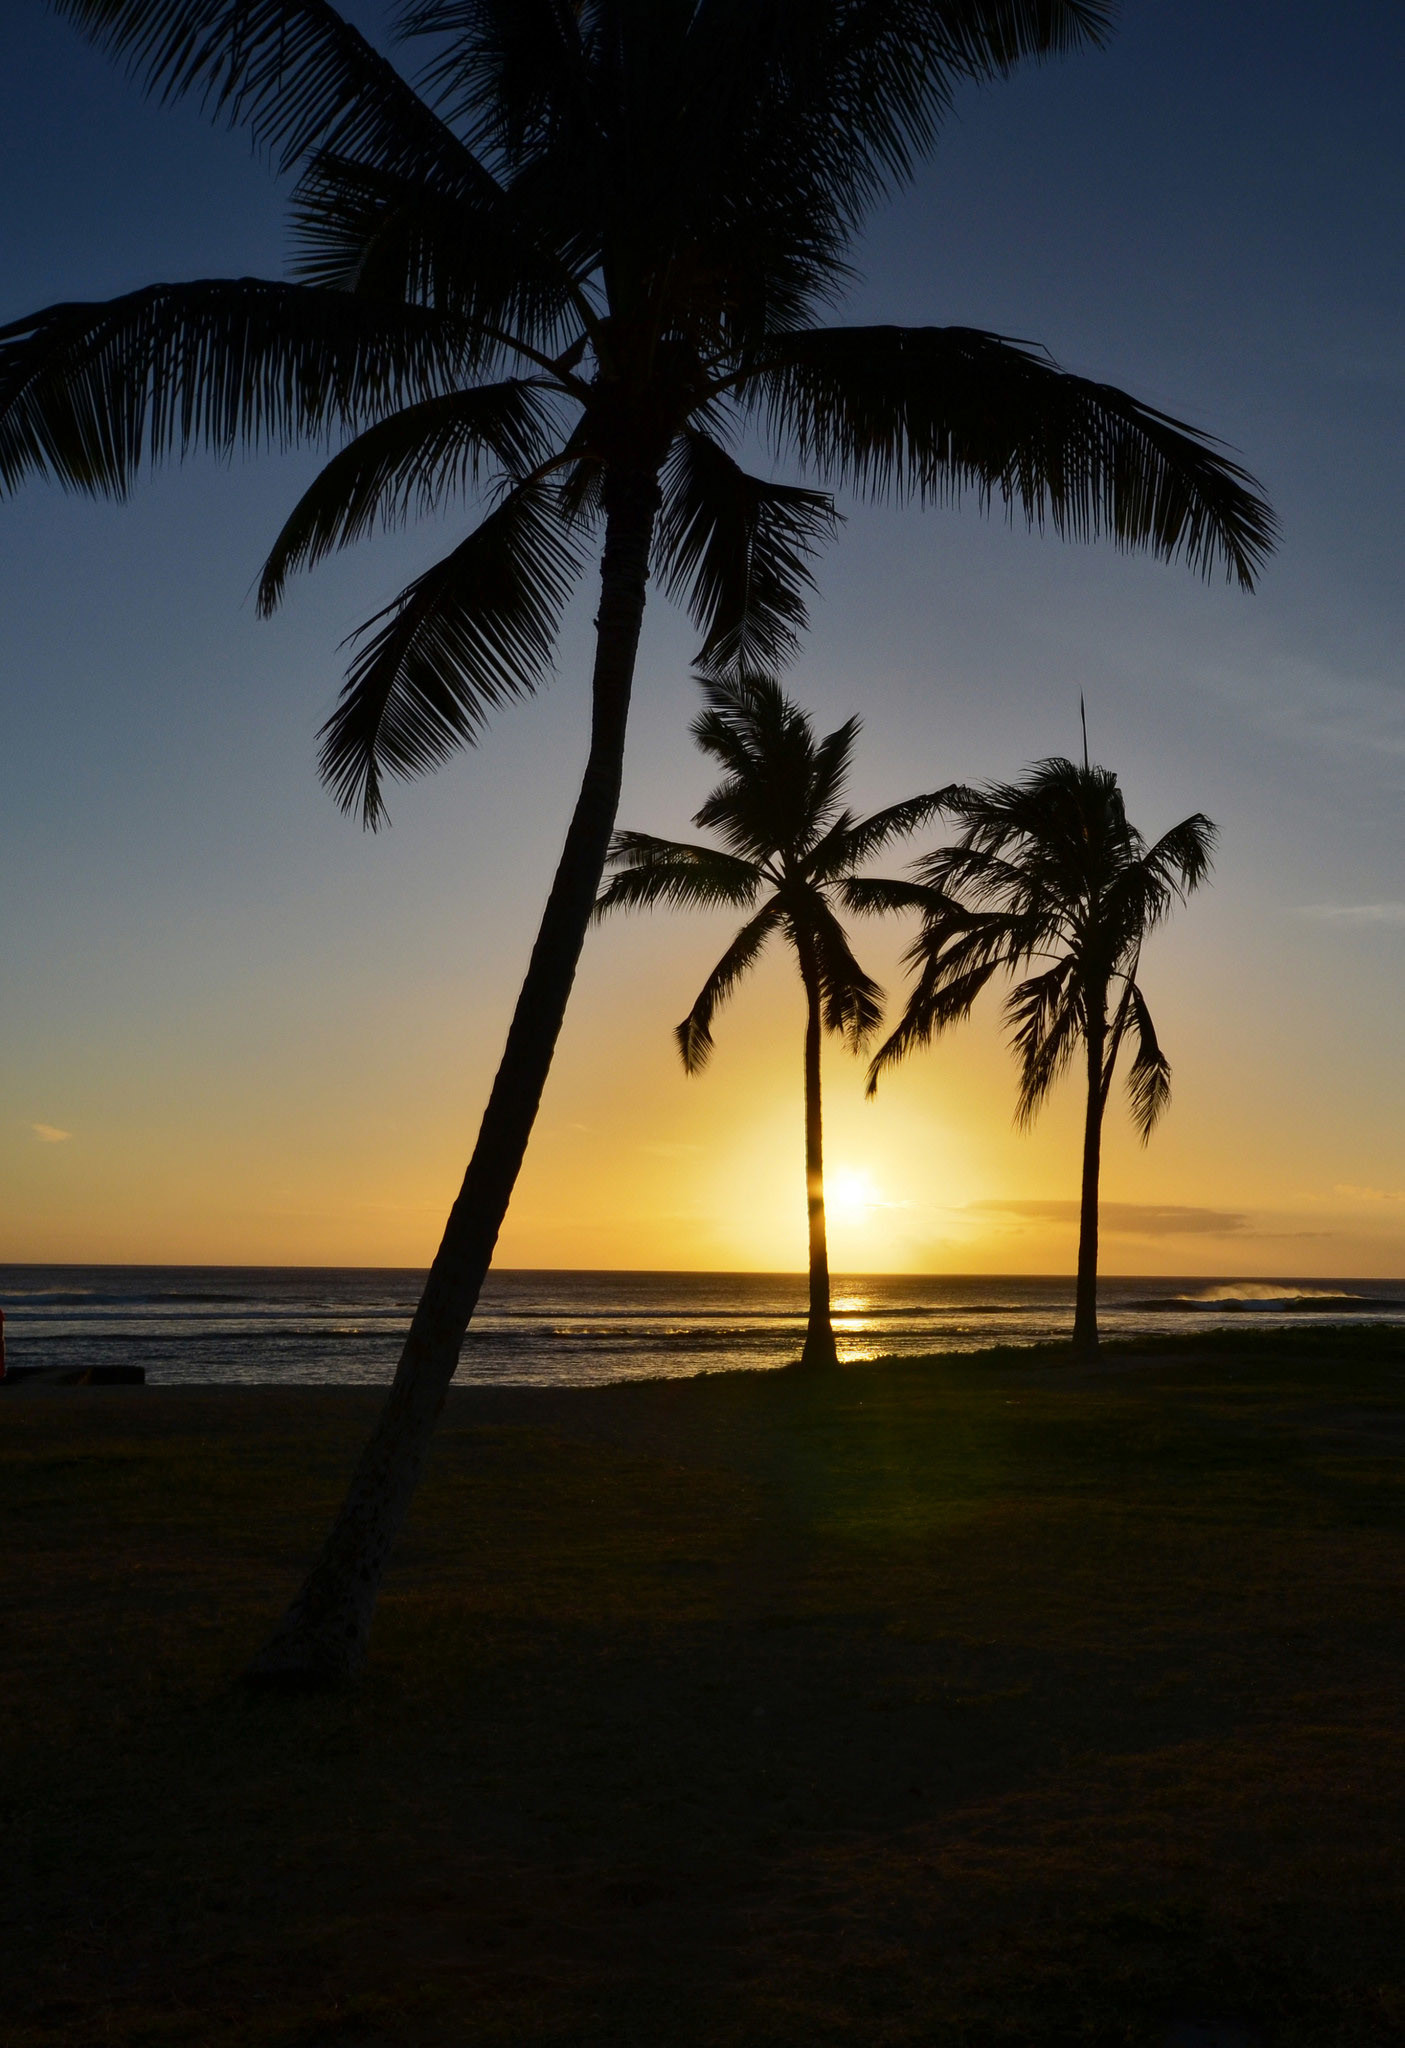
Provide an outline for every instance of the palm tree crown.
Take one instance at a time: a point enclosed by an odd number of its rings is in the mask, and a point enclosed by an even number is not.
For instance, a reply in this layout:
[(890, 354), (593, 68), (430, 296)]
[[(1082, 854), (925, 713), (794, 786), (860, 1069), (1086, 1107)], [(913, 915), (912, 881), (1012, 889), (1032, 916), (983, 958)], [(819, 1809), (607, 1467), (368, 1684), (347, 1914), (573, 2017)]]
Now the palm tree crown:
[(1106, 35), (1108, 0), (507, 0), (408, 0), (398, 24), (428, 52), (418, 91), (323, 0), (52, 0), (166, 97), (193, 92), (294, 171), (294, 281), (220, 280), (153, 286), (106, 303), (56, 305), (0, 330), (0, 485), (40, 471), (78, 489), (122, 495), (141, 462), (190, 446), (350, 436), (293, 510), (264, 564), (258, 600), (275, 607), (291, 574), (371, 531), (477, 493), (490, 507), (455, 546), (363, 627), (341, 702), (323, 732), (322, 772), (371, 825), (383, 816), (382, 777), (420, 773), (477, 735), (491, 709), (547, 675), (562, 609), (614, 499), (663, 493), (650, 544), (656, 576), (695, 617), (709, 662), (773, 668), (802, 627), (811, 556), (833, 524), (828, 493), (747, 473), (730, 445), (750, 428), (830, 486), (951, 501), (967, 492), (1078, 537), (1098, 533), (1249, 582), (1272, 537), (1272, 518), (1240, 472), (1199, 435), (1113, 389), (1062, 373), (1040, 350), (974, 329), (815, 326), (848, 275), (846, 252), (871, 205), (929, 147), (956, 85)]
[(1020, 1071), (1017, 1117), (1030, 1122), (1092, 1023), (1107, 1025), (1101, 1086), (1104, 1103), (1128, 1031), (1138, 1047), (1127, 1077), (1134, 1123), (1145, 1142), (1169, 1098), (1169, 1069), (1136, 978), (1144, 939), (1208, 874), (1216, 829), (1202, 813), (1188, 817), (1149, 847), (1127, 818), (1122, 793), (1113, 771), (1056, 758), (1039, 763), (1024, 782), (949, 793), (944, 808), (966, 828), (957, 842), (917, 864), (917, 886), (861, 881), (848, 893), (856, 908), (915, 906), (922, 912), (922, 929), (908, 956), (918, 975), (901, 1021), (871, 1064), (870, 1093), (882, 1070), (966, 1015), (994, 976), (1048, 962), (1015, 986), (1006, 1005)]
[(1150, 846), (1130, 823), (1116, 775), (1104, 768), (1053, 757), (1037, 764), (1022, 782), (948, 792), (943, 809), (964, 827), (956, 842), (920, 861), (911, 884), (857, 879), (846, 886), (846, 900), (854, 909), (918, 909), (922, 925), (907, 957), (916, 975), (902, 1018), (871, 1063), (869, 1093), (884, 1070), (965, 1017), (996, 975), (1020, 975), (1005, 1004), (1020, 1075), (1017, 1118), (1028, 1124), (1081, 1045), (1087, 1058), (1088, 1089), (1076, 1344), (1096, 1346), (1097, 1200), (1101, 1128), (1117, 1062), (1129, 1034), (1136, 1049), (1126, 1075), (1133, 1121), (1145, 1143), (1170, 1097), (1170, 1069), (1137, 977), (1146, 937), (1208, 876), (1217, 828), (1201, 813), (1192, 814)]
[(936, 815), (947, 792), (919, 796), (860, 820), (842, 803), (860, 721), (852, 718), (821, 740), (772, 678), (753, 676), (727, 682), (704, 678), (706, 707), (692, 727), (694, 739), (726, 772), (694, 817), (695, 825), (717, 832), (723, 848), (623, 831), (611, 844), (611, 874), (595, 908), (598, 917), (618, 908), (728, 906), (751, 913), (708, 977), (676, 1036), (685, 1069), (697, 1074), (711, 1057), (713, 1016), (776, 935), (794, 949), (807, 999), (805, 1086), (810, 1239), (811, 1302), (806, 1361), (834, 1363), (823, 1191), (819, 1050), (821, 1029), (840, 1035), (858, 1051), (881, 1021), (882, 992), (858, 964), (834, 904), (865, 860)]
[(858, 965), (834, 905), (841, 888), (867, 859), (936, 814), (942, 794), (913, 798), (861, 820), (841, 805), (861, 722), (854, 717), (818, 741), (805, 713), (786, 699), (774, 678), (751, 676), (732, 681), (703, 679), (707, 707), (692, 725), (693, 738), (728, 771), (694, 816), (695, 826), (716, 831), (725, 849), (626, 831), (616, 835), (610, 852), (610, 877), (597, 903), (598, 917), (618, 908), (729, 906), (752, 911), (675, 1033), (684, 1065), (691, 1074), (701, 1071), (711, 1054), (713, 1016), (775, 935), (786, 938), (803, 961), (813, 962), (825, 1027), (859, 1050), (881, 1022), (882, 992)]

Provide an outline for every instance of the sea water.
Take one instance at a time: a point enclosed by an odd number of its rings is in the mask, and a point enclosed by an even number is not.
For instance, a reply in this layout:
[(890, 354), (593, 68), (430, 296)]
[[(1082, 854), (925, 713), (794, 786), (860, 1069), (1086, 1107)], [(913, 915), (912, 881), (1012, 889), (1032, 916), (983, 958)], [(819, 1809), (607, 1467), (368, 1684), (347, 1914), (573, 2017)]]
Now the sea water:
[[(422, 1283), (422, 1273), (403, 1269), (0, 1265), (0, 1290), (11, 1365), (140, 1364), (155, 1384), (375, 1384), (389, 1379)], [(579, 1384), (783, 1365), (799, 1356), (807, 1309), (803, 1275), (505, 1270), (491, 1273), (461, 1357), (459, 1383)], [(1032, 1343), (1069, 1334), (1074, 1283), (1067, 1277), (837, 1276), (833, 1288), (834, 1323), (842, 1360)], [(1110, 1277), (1100, 1283), (1100, 1319), (1105, 1336), (1367, 1320), (1405, 1324), (1405, 1281)]]

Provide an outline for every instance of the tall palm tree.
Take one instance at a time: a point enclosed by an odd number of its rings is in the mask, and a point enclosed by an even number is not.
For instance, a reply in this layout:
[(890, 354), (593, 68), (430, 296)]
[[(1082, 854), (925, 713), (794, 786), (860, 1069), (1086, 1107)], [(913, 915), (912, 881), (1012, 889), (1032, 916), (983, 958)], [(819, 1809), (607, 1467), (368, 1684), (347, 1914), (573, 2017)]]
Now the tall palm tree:
[(908, 955), (918, 974), (902, 1018), (870, 1065), (870, 1094), (883, 1070), (968, 1015), (976, 999), (996, 974), (1024, 974), (1006, 1000), (1006, 1014), (1020, 1071), (1017, 1120), (1028, 1125), (1082, 1044), (1086, 1090), (1074, 1350), (1084, 1360), (1096, 1356), (1099, 1187), (1102, 1125), (1116, 1065), (1129, 1033), (1136, 1050), (1125, 1075), (1134, 1124), (1145, 1144), (1170, 1097), (1170, 1070), (1137, 978), (1146, 937), (1207, 878), (1217, 828), (1203, 814), (1192, 814), (1150, 846), (1129, 822), (1116, 776), (1109, 769), (1052, 757), (1035, 765), (1023, 782), (949, 792), (943, 807), (965, 826), (957, 842), (918, 863), (916, 884), (858, 880), (848, 885), (845, 899), (856, 909), (919, 908), (921, 929)]
[(752, 676), (730, 681), (704, 679), (707, 707), (691, 727), (696, 743), (728, 771), (693, 818), (695, 826), (716, 830), (726, 850), (631, 832), (618, 833), (609, 852), (611, 875), (596, 904), (597, 917), (619, 908), (731, 906), (751, 913), (714, 968), (675, 1035), (686, 1072), (697, 1075), (711, 1058), (713, 1017), (776, 935), (793, 947), (805, 994), (804, 1088), (809, 1290), (809, 1311), (802, 1366), (838, 1365), (832, 1322), (824, 1190), (820, 1043), (824, 1029), (842, 1036), (855, 1051), (861, 1049), (881, 1021), (882, 991), (859, 966), (835, 909), (834, 898), (866, 858), (936, 814), (941, 795), (915, 798), (861, 820), (841, 807), (860, 721), (854, 717), (817, 742), (809, 720), (772, 678)]
[[(271, 1683), (335, 1680), (362, 1661), (378, 1585), (454, 1369), (536, 1115), (610, 841), (647, 576), (689, 607), (716, 668), (773, 668), (793, 646), (836, 485), (870, 498), (999, 501), (1013, 517), (1226, 572), (1248, 588), (1273, 539), (1273, 517), (1243, 472), (1194, 431), (1112, 388), (1064, 373), (1040, 351), (985, 331), (821, 325), (866, 215), (929, 151), (957, 87), (1107, 37), (1116, 0), (401, 0), (397, 23), (427, 51), (417, 88), (324, 0), (50, 0), (164, 99), (191, 93), (295, 175), (293, 278), (160, 283), (104, 303), (58, 304), (0, 329), (0, 487), (44, 474), (71, 488), (121, 497), (142, 464), (196, 447), (342, 443), (289, 517), (263, 569), (260, 603), (276, 606), (290, 574), (371, 531), (479, 495), (482, 516), (363, 630), (340, 702), (323, 732), (322, 772), (344, 804), (379, 822), (385, 775), (415, 776), (477, 738), (492, 710), (544, 681), (566, 597), (591, 558), (600, 564), (590, 743), (583, 781), (476, 1144), (410, 1328), (389, 1397), (324, 1551), (257, 1668)], [(750, 474), (729, 447), (750, 432), (823, 488)]]

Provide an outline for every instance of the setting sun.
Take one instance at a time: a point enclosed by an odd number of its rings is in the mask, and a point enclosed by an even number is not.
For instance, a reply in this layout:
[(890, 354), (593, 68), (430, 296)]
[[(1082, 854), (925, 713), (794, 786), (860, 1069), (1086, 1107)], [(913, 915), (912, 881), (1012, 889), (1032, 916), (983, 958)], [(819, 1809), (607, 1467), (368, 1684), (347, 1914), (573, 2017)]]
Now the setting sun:
[(884, 1203), (867, 1172), (859, 1169), (839, 1168), (826, 1176), (826, 1204), (828, 1212), (834, 1220), (847, 1224), (868, 1220), (875, 1209), (890, 1206)]

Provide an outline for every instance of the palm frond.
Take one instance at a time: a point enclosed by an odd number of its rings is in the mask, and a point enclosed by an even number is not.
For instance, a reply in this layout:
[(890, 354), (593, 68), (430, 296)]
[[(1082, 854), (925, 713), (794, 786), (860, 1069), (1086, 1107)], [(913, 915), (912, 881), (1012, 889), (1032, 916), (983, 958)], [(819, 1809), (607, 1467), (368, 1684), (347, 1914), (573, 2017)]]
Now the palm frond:
[(585, 11), (548, 0), (411, 0), (401, 10), (400, 33), (430, 40), (433, 53), (423, 80), (446, 118), (464, 126), (478, 144), (510, 164), (548, 144), (566, 109), (591, 107), (593, 78), (586, 42), (594, 26), (597, 39), (603, 23), (591, 23)]
[(803, 931), (813, 954), (819, 980), (824, 1028), (842, 1036), (853, 1051), (862, 1049), (882, 1023), (884, 991), (859, 965), (840, 923), (824, 899), (817, 891), (808, 902)]
[(389, 529), (439, 509), (479, 485), (485, 457), (508, 477), (519, 478), (539, 467), (549, 454), (552, 418), (546, 394), (532, 382), (510, 381), (433, 398), (400, 410), (356, 438), (329, 462), (290, 514), (263, 568), (258, 595), (259, 610), (266, 615), (276, 607), (289, 575), (364, 537), (378, 525)]
[(866, 1095), (874, 1096), (882, 1073), (925, 1046), (947, 1029), (965, 1019), (993, 977), (1006, 963), (997, 955), (960, 973), (948, 973), (939, 959), (922, 972), (910, 992), (901, 1019), (872, 1060), (867, 1073)]
[(768, 939), (781, 922), (782, 912), (774, 897), (738, 932), (710, 974), (687, 1016), (674, 1032), (685, 1069), (690, 1075), (703, 1071), (714, 1049), (711, 1028), (717, 1009), (730, 997), (739, 981), (756, 961)]
[(360, 805), (364, 823), (373, 829), (385, 817), (380, 783), (386, 770), (406, 779), (436, 766), (459, 746), (472, 743), (490, 710), (512, 696), (532, 693), (550, 668), (561, 614), (581, 565), (571, 535), (559, 518), (550, 486), (532, 480), (513, 489), (456, 549), (408, 587), (354, 636), (362, 640), (335, 712), (321, 731), (320, 773), (345, 809)]
[(860, 914), (894, 914), (913, 910), (922, 911), (930, 908), (932, 892), (921, 884), (900, 879), (845, 876), (839, 886), (839, 898), (846, 910)]
[(300, 281), (388, 302), (424, 305), (456, 320), (478, 338), (483, 367), (511, 354), (514, 344), (541, 360), (552, 359), (594, 325), (594, 312), (573, 269), (508, 192), (468, 181), (449, 187), (376, 165), (365, 165), (320, 152), (301, 178), (293, 198), (294, 272)]
[(835, 327), (784, 334), (762, 348), (738, 382), (737, 395), (762, 413), (776, 442), (794, 445), (804, 462), (829, 482), (842, 482), (873, 498), (906, 497), (954, 504), (969, 490), (983, 508), (996, 498), (1036, 528), (1049, 523), (1059, 535), (1084, 541), (1101, 536), (1211, 574), (1217, 565), (1248, 589), (1275, 542), (1277, 522), (1249, 476), (1197, 431), (1111, 387), (1066, 373), (1041, 352), (997, 334), (960, 328)]
[[(892, 1058), (956, 1018), (967, 995), (994, 971), (1025, 974), (1005, 1005), (1020, 1075), (1017, 1120), (1028, 1124), (1073, 1056), (1077, 1044), (1095, 1034), (1103, 1043), (1101, 1075), (1094, 1082), (1105, 1104), (1125, 1031), (1136, 1031), (1139, 1050), (1127, 1078), (1134, 1120), (1144, 1140), (1169, 1099), (1169, 1071), (1136, 980), (1143, 943), (1167, 915), (1207, 875), (1216, 829), (1202, 813), (1193, 814), (1149, 847), (1129, 820), (1116, 776), (1108, 769), (1053, 757), (1036, 763), (1021, 781), (958, 792), (948, 811), (964, 828), (959, 840), (918, 862), (912, 901), (880, 885), (870, 893), (874, 908), (918, 907), (923, 924), (906, 957), (918, 977)], [(855, 907), (864, 907), (869, 892), (857, 883), (845, 894)], [(1108, 1017), (1108, 990), (1122, 984), (1114, 1016)]]
[(615, 909), (652, 908), (661, 905), (704, 909), (752, 906), (763, 880), (756, 866), (707, 846), (667, 840), (636, 832), (619, 832), (612, 841), (607, 864), (613, 870), (598, 896), (593, 915), (598, 920)]
[(470, 152), (382, 55), (325, 0), (49, 0), (56, 12), (76, 25), (89, 41), (121, 60), (147, 91), (167, 101), (193, 94), (214, 119), (247, 129), (286, 171), (317, 147), (429, 171), (450, 166), (459, 174), (475, 168)]
[(70, 488), (121, 498), (141, 463), (200, 446), (222, 453), (261, 443), (284, 447), (365, 421), (442, 390), (457, 366), (462, 346), (454, 329), (414, 309), (365, 306), (341, 294), (245, 278), (152, 286), (107, 302), (58, 304), (0, 329), (0, 485), (12, 490), (27, 474), (44, 474)]
[(814, 586), (809, 560), (833, 530), (835, 515), (827, 495), (750, 476), (709, 435), (691, 427), (676, 440), (663, 474), (664, 499), (655, 541), (663, 588), (685, 604), (704, 637), (697, 661), (715, 675), (771, 669), (790, 658), (806, 622), (805, 594)]
[(1126, 1077), (1133, 1122), (1144, 1144), (1148, 1142), (1156, 1123), (1170, 1100), (1171, 1067), (1160, 1047), (1148, 1008), (1137, 984), (1133, 981), (1129, 986), (1131, 1017), (1137, 1040), (1137, 1052)]
[(708, 157), (730, 147), (750, 185), (766, 190), (799, 184), (851, 228), (867, 205), (893, 184), (907, 180), (916, 159), (929, 150), (959, 84), (1002, 76), (1018, 63), (1104, 40), (1112, 10), (1107, 0), (841, 0), (709, 0), (695, 8), (652, 10), (687, 23), (687, 53), (698, 84), (697, 108), (684, 107), (686, 146), (721, 185), (724, 173)]
[[(828, 824), (845, 791), (852, 765), (854, 748), (862, 728), (862, 721), (854, 715), (812, 745), (812, 761), (807, 798), (810, 818), (808, 838), (812, 841)], [(847, 832), (852, 822), (851, 814), (845, 813), (834, 824)]]
[(924, 855), (913, 868), (920, 882), (940, 895), (954, 894), (980, 900), (991, 906), (1007, 907), (1030, 896), (1030, 874), (1021, 861), (990, 850), (988, 843), (970, 843), (969, 838)]
[(1207, 879), (1211, 869), (1219, 830), (1204, 813), (1196, 813), (1185, 819), (1159, 838), (1145, 853), (1145, 867), (1184, 899)]
[(951, 787), (911, 798), (827, 834), (811, 858), (808, 871), (817, 876), (838, 877), (942, 814), (947, 807)]
[(961, 981), (975, 970), (992, 966), (1013, 971), (1034, 949), (1029, 921), (1011, 913), (972, 907), (958, 898), (944, 899), (933, 890), (923, 908), (920, 930), (904, 953), (904, 964), (931, 980), (934, 989)]
[(1011, 1025), (1011, 1043), (1021, 1067), (1015, 1122), (1023, 1127), (1032, 1123), (1054, 1083), (1065, 1070), (1076, 1049), (1082, 1019), (1074, 959), (1067, 956), (1042, 973), (1027, 978), (1014, 989), (1006, 1002), (1006, 1013)]
[[(820, 749), (805, 713), (787, 699), (774, 677), (748, 673), (728, 679), (704, 673), (701, 679), (707, 706), (691, 727), (695, 741), (730, 771), (698, 809), (693, 822), (719, 831), (733, 851), (756, 860), (800, 858), (825, 820), (816, 810), (824, 794), (816, 771)], [(829, 757), (828, 798), (838, 794), (833, 771), (842, 769), (850, 726), (831, 737), (840, 743), (840, 757)]]

